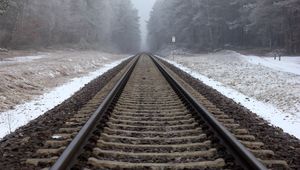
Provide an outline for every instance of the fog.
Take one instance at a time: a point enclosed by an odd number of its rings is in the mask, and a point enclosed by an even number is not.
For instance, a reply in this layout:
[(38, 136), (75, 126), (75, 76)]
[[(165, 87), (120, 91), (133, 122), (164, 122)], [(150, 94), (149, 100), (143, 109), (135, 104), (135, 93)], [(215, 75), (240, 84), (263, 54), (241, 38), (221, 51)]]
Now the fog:
[(271, 0), (249, 0), (245, 1), (237, 0), (228, 0), (224, 1), (216, 0), (158, 0), (155, 4), (149, 20), (149, 24), (148, 29), (149, 33), (147, 38), (150, 51), (161, 51), (172, 48), (170, 45), (171, 37), (176, 34), (176, 48), (190, 50), (194, 52), (208, 52), (220, 49), (232, 49), (236, 50), (248, 48), (257, 49), (262, 49), (266, 51), (279, 53), (300, 54), (300, 5), (299, 0), (281, 0), (277, 1)]
[(11, 0), (8, 2), (9, 7), (5, 7), (4, 1), (0, 1), (0, 48), (15, 49), (26, 49), (51, 47), (58, 48), (63, 48), (96, 49), (104, 51), (122, 53), (135, 53), (139, 51), (141, 38), (140, 33), (138, 13), (130, 0), (78, 0), (74, 1), (70, 0), (52, 0), (48, 1), (34, 0), (27, 1)]
[(256, 48), (264, 48), (268, 51), (277, 50), (281, 53), (287, 53), (296, 54), (300, 53), (300, 6), (299, 1), (289, 0), (273, 3), (273, 0), (252, 0), (245, 1), (235, 0), (221, 1), (217, 0), (201, 1), (165, 0), (78, 0), (51, 0), (47, 1), (35, 0), (26, 1), (14, 0), (1, 0), (0, 5), (0, 48), (11, 49), (22, 49), (55, 47), (64, 48), (83, 48), (88, 49), (92, 48), (104, 51), (122, 53), (134, 53), (142, 50), (157, 52), (172, 48), (170, 41), (172, 36), (176, 34), (176, 48), (190, 50), (196, 52), (207, 52), (219, 49)]
[(148, 21), (150, 17), (150, 13), (156, 0), (132, 0), (132, 1), (134, 5), (138, 10), (140, 18), (140, 22), (141, 26), (140, 25), (141, 30), (142, 42), (141, 46), (141, 50), (147, 50), (146, 40), (148, 31), (147, 30), (147, 21)]

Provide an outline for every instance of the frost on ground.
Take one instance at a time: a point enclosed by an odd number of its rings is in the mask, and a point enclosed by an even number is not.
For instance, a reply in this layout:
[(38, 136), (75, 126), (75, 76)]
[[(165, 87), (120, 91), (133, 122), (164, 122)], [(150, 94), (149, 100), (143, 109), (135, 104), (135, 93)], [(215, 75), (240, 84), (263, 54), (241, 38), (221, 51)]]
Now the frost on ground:
[(300, 138), (300, 111), (300, 57), (283, 57), (281, 61), (273, 61), (273, 58), (265, 58), (253, 56), (245, 56), (232, 51), (220, 51), (222, 52), (207, 54), (197, 54), (186, 56), (180, 55), (168, 56), (167, 59), (195, 77), (224, 94), (228, 97), (245, 106), (272, 124), (281, 128), (285, 131), (299, 138)]
[(0, 139), (4, 136), (27, 123), (67, 99), (87, 83), (118, 64), (125, 59), (125, 55), (115, 55), (91, 51), (55, 51), (32, 56), (24, 56), (9, 58), (3, 58), (0, 62)]
[(78, 77), (92, 71), (94, 71), (98, 68), (103, 66), (108, 63), (120, 59), (125, 56), (107, 54), (95, 51), (72, 51), (58, 51), (42, 52), (31, 54), (26, 53), (26, 57), (19, 54), (21, 56), (5, 57), (0, 57), (0, 112), (10, 109), (13, 109), (15, 105), (21, 104), (26, 101), (30, 100), (34, 97), (42, 94), (46, 91), (52, 88), (67, 82), (70, 78)]

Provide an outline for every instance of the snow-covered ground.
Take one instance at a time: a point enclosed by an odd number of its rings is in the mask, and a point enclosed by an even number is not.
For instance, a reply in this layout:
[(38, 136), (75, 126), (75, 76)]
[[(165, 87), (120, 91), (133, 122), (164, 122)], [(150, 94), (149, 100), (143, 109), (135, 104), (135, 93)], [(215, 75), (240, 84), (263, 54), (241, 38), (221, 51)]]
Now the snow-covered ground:
[(276, 61), (272, 58), (266, 58), (254, 56), (247, 56), (231, 51), (220, 51), (222, 52), (207, 54), (195, 54), (191, 56), (181, 56), (183, 55), (168, 56), (166, 59), (173, 64), (217, 90), (228, 97), (243, 105), (263, 118), (272, 124), (283, 129), (284, 131), (293, 135), (300, 139), (300, 68), (300, 57), (283, 57), (281, 61)]
[(86, 74), (102, 67), (106, 64), (124, 58), (124, 55), (116, 55), (104, 53), (96, 51), (86, 51), (64, 50), (62, 51), (55, 51), (24, 53), (27, 55), (22, 55), (22, 53), (18, 52), (19, 56), (15, 55), (13, 57), (5, 56), (0, 56), (0, 112), (7, 111), (5, 110), (13, 109), (15, 105), (18, 105), (33, 99), (35, 97), (43, 94), (49, 90), (65, 83), (69, 80), (76, 77), (82, 76)]
[(72, 95), (90, 81), (104, 73), (108, 70), (114, 67), (127, 58), (123, 55), (117, 55), (102, 53), (94, 51), (56, 51), (49, 53), (49, 52), (34, 56), (24, 56), (9, 58), (5, 58), (0, 61), (0, 135), (0, 139), (9, 133), (26, 124), (37, 117), (61, 103)]
[(46, 55), (38, 55), (34, 56), (25, 56), (15, 57), (9, 58), (5, 58), (0, 61), (0, 65), (14, 64), (15, 62), (15, 64), (18, 63), (30, 62), (34, 60), (40, 59), (46, 57)]
[(280, 71), (291, 73), (295, 74), (300, 75), (300, 57), (294, 56), (296, 57), (289, 57), (283, 56), (279, 61), (279, 58), (278, 57), (274, 59), (273, 57), (266, 57), (250, 56), (246, 56), (242, 55), (241, 57), (250, 63), (263, 66), (268, 67), (275, 70)]

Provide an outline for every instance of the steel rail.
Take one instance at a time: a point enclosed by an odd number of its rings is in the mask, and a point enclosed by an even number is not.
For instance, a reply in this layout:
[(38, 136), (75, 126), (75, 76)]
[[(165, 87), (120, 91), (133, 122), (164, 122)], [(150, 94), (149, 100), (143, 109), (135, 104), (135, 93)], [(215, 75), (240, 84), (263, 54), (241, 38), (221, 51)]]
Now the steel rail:
[(237, 138), (232, 135), (218, 120), (199, 103), (197, 101), (174, 77), (167, 72), (157, 58), (151, 55), (151, 58), (172, 87), (172, 88), (184, 98), (197, 114), (197, 116), (201, 117), (203, 120), (207, 122), (210, 127), (218, 136), (218, 137), (224, 144), (230, 152), (243, 168), (251, 170), (267, 170), (267, 169), (253, 154), (248, 151), (246, 147), (239, 142)]
[(97, 124), (97, 122), (100, 122), (104, 117), (110, 106), (116, 97), (121, 94), (121, 93), (132, 73), (138, 60), (140, 55), (139, 54), (135, 56), (134, 57), (134, 58), (131, 64), (131, 65), (126, 71), (121, 78), (115, 85), (108, 95), (83, 127), (72, 141), (64, 151), (57, 161), (55, 163), (50, 169), (53, 170), (63, 170), (70, 169), (73, 165), (75, 161), (75, 160), (80, 154), (84, 146), (87, 142)]

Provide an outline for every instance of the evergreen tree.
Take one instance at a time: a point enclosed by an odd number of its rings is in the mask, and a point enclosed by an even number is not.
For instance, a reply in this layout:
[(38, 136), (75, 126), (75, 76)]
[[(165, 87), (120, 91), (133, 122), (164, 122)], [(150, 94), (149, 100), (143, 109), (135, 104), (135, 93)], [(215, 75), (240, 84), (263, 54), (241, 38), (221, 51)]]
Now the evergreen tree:
[(221, 48), (246, 48), (263, 48), (273, 49), (284, 48), (290, 53), (299, 53), (300, 49), (300, 43), (299, 39), (300, 29), (300, 0), (208, 0), (158, 0), (154, 6), (148, 25), (149, 32), (148, 39), (148, 43), (152, 50), (158, 50), (169, 44), (173, 34), (177, 36), (177, 46), (194, 50), (211, 50)]

